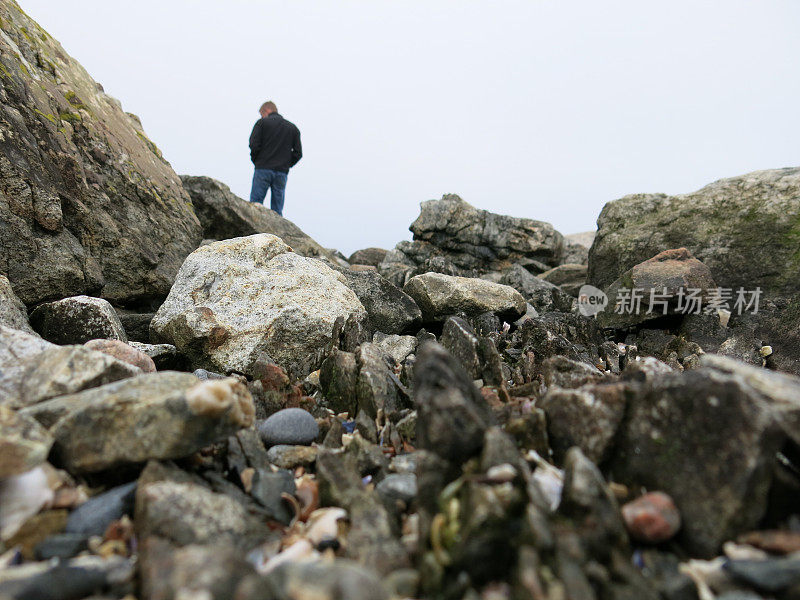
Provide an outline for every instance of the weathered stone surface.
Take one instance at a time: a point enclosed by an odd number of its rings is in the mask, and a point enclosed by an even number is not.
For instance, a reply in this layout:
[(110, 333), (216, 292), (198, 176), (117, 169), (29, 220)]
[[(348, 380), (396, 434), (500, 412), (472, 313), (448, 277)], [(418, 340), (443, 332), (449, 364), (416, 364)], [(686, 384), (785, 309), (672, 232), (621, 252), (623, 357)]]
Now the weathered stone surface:
[(359, 408), (367, 413), (370, 417), (375, 418), (379, 410), (389, 417), (405, 407), (405, 395), (398, 385), (399, 381), (393, 371), (393, 359), (374, 343), (363, 343), (358, 348), (355, 354), (356, 363), (358, 367), (358, 373), (355, 390)]
[(126, 343), (119, 340), (105, 339), (97, 339), (88, 341), (84, 345), (86, 348), (103, 353), (138, 368), (143, 372), (156, 372), (156, 367), (154, 361), (150, 356), (138, 349)]
[(414, 371), (415, 379), (415, 402), (417, 410), (417, 440), (419, 449), (428, 450), (446, 460), (460, 463), (479, 452), (482, 446), (484, 431), (494, 423), (494, 418), (488, 406), (466, 371), (445, 349), (432, 341), (422, 345)]
[(557, 355), (546, 359), (542, 362), (541, 369), (545, 385), (549, 388), (555, 387), (575, 389), (589, 383), (601, 382), (605, 377), (604, 373), (596, 367), (583, 362), (572, 360), (564, 356)]
[(564, 264), (577, 264), (588, 265), (588, 253), (596, 235), (595, 231), (584, 232), (564, 235), (565, 245), (565, 251), (562, 259)]
[(356, 392), (356, 387), (358, 376), (358, 368), (355, 355), (349, 352), (345, 352), (336, 349), (323, 361), (320, 371), (320, 385), (325, 398), (328, 402), (331, 409), (337, 413), (344, 412), (355, 414), (358, 403)]
[(516, 264), (504, 271), (499, 283), (510, 286), (520, 292), (527, 301), (539, 312), (546, 312), (555, 310), (565, 312), (570, 311), (574, 299), (563, 291), (557, 286), (534, 275), (521, 265)]
[(142, 558), (139, 568), (141, 590), (139, 597), (143, 600), (151, 600), (192, 598), (212, 600), (220, 600), (232, 598), (249, 600), (237, 594), (241, 581), (246, 578), (255, 576), (255, 570), (247, 560), (245, 552), (235, 547), (228, 541), (213, 541), (206, 544), (192, 544), (177, 548), (170, 543), (156, 536), (145, 539), (142, 549)]
[(155, 312), (138, 312), (126, 310), (115, 307), (116, 312), (125, 331), (129, 341), (134, 341), (144, 343), (150, 343), (149, 332), (149, 326)]
[(449, 317), (445, 322), (440, 339), (441, 345), (457, 359), (473, 380), (481, 378), (481, 363), (478, 349), (479, 341), (472, 327), (464, 320), (458, 317)]
[(282, 239), (296, 253), (303, 256), (331, 258), (331, 253), (320, 245), (291, 222), (262, 204), (251, 203), (234, 195), (226, 184), (208, 177), (180, 175), (184, 189), (189, 193), (196, 213), (203, 227), (203, 237), (212, 240), (221, 240), (246, 236), (262, 233), (272, 234)]
[(149, 344), (132, 341), (129, 345), (150, 357), (152, 360), (157, 370), (183, 370), (185, 360), (182, 356), (178, 354), (177, 349), (173, 344)]
[(548, 437), (556, 460), (560, 462), (571, 447), (576, 446), (580, 448), (588, 459), (597, 464), (601, 463), (605, 458), (624, 415), (628, 393), (624, 384), (616, 383), (588, 385), (575, 389), (551, 389), (538, 405), (546, 412), (548, 425)]
[(3, 34), (1, 43), (3, 92), (0, 109), (4, 140), (0, 154), (0, 236), (3, 250), (0, 254), (0, 270), (8, 276), (18, 297), (27, 304), (81, 294), (99, 295), (114, 301), (134, 301), (165, 297), (183, 258), (200, 243), (200, 226), (189, 198), (169, 164), (145, 134), (137, 117), (124, 113), (119, 102), (103, 93), (102, 89), (62, 47), (12, 1), (0, 5)]
[(535, 259), (554, 266), (559, 263), (564, 249), (563, 237), (549, 223), (500, 215), (477, 209), (454, 195), (445, 195), (442, 199), (422, 202), (420, 215), (410, 227), (416, 242), (429, 242), (435, 256), (442, 256), (461, 269), (476, 269), (482, 271), (501, 270), (522, 258)]
[(404, 336), (393, 334), (389, 335), (385, 335), (377, 331), (373, 338), (373, 343), (377, 344), (383, 351), (391, 356), (398, 364), (402, 364), (409, 355), (415, 352), (418, 344), (418, 339), (414, 336)]
[(388, 334), (396, 334), (411, 331), (421, 324), (422, 316), (420, 309), (411, 297), (386, 279), (374, 271), (356, 271), (348, 269), (336, 269), (345, 277), (345, 283), (356, 295), (366, 310), (372, 329)]
[(268, 517), (286, 525), (290, 523), (294, 515), (289, 504), (285, 502), (284, 495), (292, 495), (296, 492), (296, 488), (292, 472), (285, 470), (272, 471), (268, 470), (256, 470), (252, 480), (251, 496), (264, 508)]
[(149, 462), (138, 481), (135, 503), (135, 523), (137, 534), (142, 543), (147, 543), (148, 539), (160, 538), (177, 547), (187, 546), (191, 544), (229, 543), (237, 547), (252, 548), (258, 540), (266, 537), (268, 525), (254, 515), (249, 514), (246, 506), (230, 496), (212, 491), (202, 482), (172, 466)]
[(558, 286), (566, 293), (572, 296), (577, 297), (580, 287), (586, 283), (587, 273), (587, 268), (585, 264), (563, 264), (538, 275), (541, 279)]
[(606, 456), (624, 415), (628, 392), (624, 384), (610, 383), (598, 385), (589, 385), (576, 389), (553, 389), (548, 392), (539, 404), (547, 416), (547, 434), (556, 460), (560, 462), (571, 447), (578, 446), (587, 458), (596, 464), (600, 464)]
[(699, 365), (720, 373), (728, 374), (738, 382), (741, 382), (754, 390), (767, 405), (775, 421), (787, 436), (800, 446), (800, 377), (782, 374), (758, 367), (754, 367), (728, 357), (711, 354), (706, 354), (700, 357)]
[(141, 369), (104, 353), (95, 351), (83, 346), (65, 346), (50, 348), (23, 361), (25, 366), (18, 389), (19, 393), (18, 399), (10, 405), (20, 407), (29, 406), (43, 401), (97, 387), (109, 383), (136, 376), (142, 373)]
[(197, 366), (224, 372), (235, 371), (252, 374), (257, 361), (270, 357), (293, 377), (300, 378), (317, 369), (321, 362), (319, 351), (330, 343), (333, 325), (337, 317), (366, 319), (366, 312), (356, 296), (344, 283), (343, 276), (320, 261), (295, 254), (277, 237), (266, 233), (212, 243), (199, 248), (187, 258), (168, 297), (150, 324), (153, 341), (173, 344)]
[(249, 582), (245, 590), (253, 589), (253, 596), (244, 596), (246, 600), (270, 597), (279, 598), (306, 598), (318, 600), (385, 600), (389, 597), (380, 580), (372, 570), (365, 568), (354, 561), (336, 558), (333, 562), (289, 563), (282, 565), (267, 576)]
[(451, 315), (462, 312), (469, 316), (474, 316), (491, 311), (507, 321), (513, 321), (526, 313), (526, 303), (522, 295), (511, 287), (479, 279), (451, 276), (435, 273), (428, 273), (411, 278), (402, 290), (413, 298), (421, 310), (425, 321), (440, 321)]
[(0, 463), (0, 480), (27, 472), (45, 461), (53, 442), (52, 436), (34, 419), (28, 416), (17, 413), (10, 409), (0, 405), (0, 455), (2, 459)]
[(94, 339), (113, 339), (127, 342), (127, 336), (117, 314), (109, 302), (103, 299), (86, 296), (76, 296), (40, 305), (31, 312), (30, 319), (33, 328), (45, 339), (57, 344), (81, 344)]
[(23, 410), (48, 427), (55, 440), (53, 452), (56, 460), (70, 471), (79, 472), (101, 471), (120, 464), (144, 462), (150, 459), (180, 458), (252, 424), (254, 415), (252, 400), (244, 385), (233, 379), (200, 382), (191, 374), (165, 372), (146, 374), (41, 403)]
[(132, 516), (137, 485), (135, 481), (114, 488), (94, 496), (70, 513), (65, 529), (66, 533), (81, 534), (88, 536), (103, 536), (106, 530), (111, 523), (125, 515)]
[(26, 366), (24, 360), (55, 346), (34, 334), (0, 325), (0, 404), (11, 405), (19, 402), (19, 388)]
[(361, 249), (354, 252), (347, 260), (352, 265), (368, 265), (378, 267), (384, 260), (388, 251), (381, 248), (370, 247), (370, 248)]
[[(666, 314), (681, 314), (688, 312), (686, 307), (690, 294), (694, 294), (705, 301), (716, 285), (709, 268), (697, 259), (685, 248), (666, 250), (628, 270), (605, 289), (609, 299), (607, 307), (596, 316), (602, 327), (627, 327), (662, 317)], [(631, 290), (637, 290), (641, 306), (635, 306), (631, 300)], [(620, 303), (619, 311), (614, 309)]]
[(15, 294), (7, 277), (0, 275), (0, 324), (4, 326), (22, 331), (31, 334), (35, 334), (29, 323), (27, 310), (24, 305)]
[(591, 365), (601, 364), (600, 348), (605, 341), (601, 331), (594, 320), (573, 314), (551, 312), (527, 320), (520, 328), (513, 332), (511, 340), (512, 345), (524, 353), (530, 350), (534, 354), (532, 367), (535, 371), (539, 370), (544, 360), (552, 356), (561, 355), (573, 360), (587, 363)]
[(768, 402), (745, 379), (707, 367), (693, 370), (661, 374), (647, 380), (629, 400), (625, 423), (620, 429), (610, 467), (616, 480), (663, 491), (673, 498), (681, 513), (684, 525), (680, 536), (690, 551), (712, 557), (722, 542), (752, 528), (764, 514), (775, 454), (786, 438), (776, 422)]

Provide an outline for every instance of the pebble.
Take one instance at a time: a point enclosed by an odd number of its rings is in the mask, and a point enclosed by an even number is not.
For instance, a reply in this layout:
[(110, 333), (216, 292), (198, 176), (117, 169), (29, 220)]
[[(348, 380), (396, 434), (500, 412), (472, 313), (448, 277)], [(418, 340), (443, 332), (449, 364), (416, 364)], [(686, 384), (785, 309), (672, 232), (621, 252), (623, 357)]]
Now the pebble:
[(132, 514), (136, 489), (136, 482), (131, 482), (93, 497), (71, 512), (65, 529), (67, 533), (102, 536), (110, 524), (126, 514)]
[(621, 510), (626, 528), (631, 537), (639, 541), (649, 543), (660, 543), (673, 537), (679, 529), (681, 524), (680, 514), (672, 499), (666, 494), (662, 492), (651, 492), (623, 505)]
[(317, 448), (312, 446), (290, 445), (284, 445), (283, 444), (273, 446), (268, 450), (267, 457), (270, 463), (282, 469), (294, 469), (300, 466), (306, 467), (315, 462), (317, 454)]
[(37, 545), (34, 551), (37, 560), (48, 560), (52, 558), (66, 559), (71, 558), (88, 548), (88, 536), (84, 534), (72, 533), (62, 533), (49, 536)]
[(735, 579), (764, 592), (775, 593), (787, 589), (800, 583), (800, 558), (778, 558), (765, 560), (734, 560), (727, 562), (724, 566), (725, 570)]
[(113, 339), (93, 339), (83, 345), (90, 350), (98, 351), (139, 368), (145, 373), (156, 372), (156, 367), (152, 358), (143, 352), (122, 341)]
[(253, 476), (251, 494), (266, 510), (271, 518), (288, 525), (295, 515), (282, 496), (284, 494), (295, 495), (296, 488), (293, 476), (289, 471), (282, 470), (275, 472), (269, 472), (258, 469)]
[(206, 370), (207, 369), (197, 368), (193, 373), (196, 377), (202, 381), (213, 380), (219, 380), (224, 379), (227, 377), (222, 374)]
[(417, 479), (415, 474), (411, 473), (399, 473), (387, 475), (376, 487), (376, 492), (381, 496), (390, 500), (401, 500), (406, 503), (411, 502), (417, 495)]
[(257, 426), (263, 442), (268, 447), (281, 444), (288, 445), (309, 445), (319, 436), (319, 428), (313, 416), (305, 410), (297, 408), (287, 408), (277, 412), (264, 421), (259, 422)]

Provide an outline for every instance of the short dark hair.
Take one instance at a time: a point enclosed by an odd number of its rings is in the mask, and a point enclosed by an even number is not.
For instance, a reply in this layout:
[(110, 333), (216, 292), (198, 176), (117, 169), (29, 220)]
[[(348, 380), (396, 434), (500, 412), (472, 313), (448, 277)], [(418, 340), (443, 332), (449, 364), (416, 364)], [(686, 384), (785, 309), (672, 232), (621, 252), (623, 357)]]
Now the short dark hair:
[(277, 112), (277, 108), (276, 104), (272, 101), (265, 101), (261, 106), (259, 110), (259, 112), (263, 111), (266, 109), (270, 110), (272, 112)]

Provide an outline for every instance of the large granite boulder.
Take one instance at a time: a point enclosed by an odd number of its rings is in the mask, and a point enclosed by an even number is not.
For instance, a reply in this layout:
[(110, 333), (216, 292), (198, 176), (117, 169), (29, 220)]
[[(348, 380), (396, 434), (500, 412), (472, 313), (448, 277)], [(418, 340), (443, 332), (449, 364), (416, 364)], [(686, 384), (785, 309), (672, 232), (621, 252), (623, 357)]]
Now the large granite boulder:
[(588, 282), (602, 290), (629, 269), (667, 249), (684, 247), (709, 268), (716, 284), (722, 288), (744, 289), (748, 301), (753, 299), (752, 291), (761, 290), (758, 314), (752, 308), (739, 315), (738, 308), (731, 317), (731, 327), (745, 327), (751, 335), (774, 348), (772, 360), (776, 368), (800, 374), (800, 282), (797, 276), (800, 260), (797, 248), (800, 241), (800, 167), (755, 172), (715, 182), (693, 193), (676, 196), (660, 194), (636, 194), (608, 203), (598, 217), (598, 232), (589, 254)]
[(35, 418), (49, 430), (54, 439), (53, 455), (55, 462), (71, 472), (96, 472), (124, 464), (144, 462), (151, 459), (168, 459), (181, 458), (253, 424), (255, 412), (251, 397), (245, 385), (233, 379), (199, 381), (193, 374), (167, 372), (145, 374), (74, 394), (60, 397), (23, 409), (21, 413)]
[[(470, 274), (503, 270), (515, 262), (526, 261), (537, 261), (552, 267), (560, 264), (564, 250), (564, 238), (550, 224), (530, 219), (500, 215), (475, 208), (456, 195), (445, 195), (442, 199), (422, 202), (420, 215), (409, 228), (414, 234), (414, 242), (402, 242), (395, 248), (415, 265), (423, 265), (432, 259), (441, 258), (459, 272), (450, 274)], [(393, 252), (389, 252), (383, 262), (402, 262)]]
[(491, 312), (508, 321), (512, 322), (525, 314), (527, 308), (525, 298), (512, 287), (480, 279), (445, 275), (438, 273), (426, 273), (414, 277), (407, 282), (403, 289), (416, 303), (421, 308), (423, 321), (444, 321), (446, 317), (461, 312), (471, 317), (487, 312)]
[(329, 344), (336, 317), (366, 319), (366, 311), (342, 276), (320, 260), (297, 255), (278, 237), (266, 233), (212, 243), (199, 248), (187, 258), (168, 297), (151, 322), (151, 337), (155, 342), (173, 344), (196, 366), (215, 371), (252, 373), (256, 363), (270, 358), (294, 377), (303, 377), (320, 366), (322, 357), (319, 351)]
[(0, 3), (0, 79), (0, 127), (4, 133), (0, 148), (0, 270), (8, 276), (18, 297), (26, 304), (80, 294), (98, 295), (116, 302), (148, 301), (165, 297), (185, 256), (201, 242), (201, 227), (188, 196), (178, 178), (156, 146), (147, 138), (137, 117), (124, 112), (119, 102), (103, 93), (101, 86), (46, 32), (13, 2)]
[(262, 233), (267, 233), (280, 237), (294, 252), (303, 256), (331, 258), (330, 251), (324, 248), (294, 224), (262, 204), (252, 203), (233, 194), (228, 186), (210, 177), (182, 175), (180, 177), (184, 188), (189, 193), (197, 215), (203, 227), (203, 235), (205, 239), (220, 240), (246, 236)]
[(742, 176), (719, 180), (693, 193), (675, 196), (660, 194), (634, 194), (606, 204), (598, 218), (598, 231), (590, 251), (588, 278), (590, 283), (602, 289), (629, 269), (667, 249), (684, 247), (709, 268), (716, 282), (721, 286), (753, 289), (758, 286), (769, 292), (796, 292), (800, 286), (796, 276), (800, 263), (797, 247), (800, 237), (800, 167), (752, 172)]

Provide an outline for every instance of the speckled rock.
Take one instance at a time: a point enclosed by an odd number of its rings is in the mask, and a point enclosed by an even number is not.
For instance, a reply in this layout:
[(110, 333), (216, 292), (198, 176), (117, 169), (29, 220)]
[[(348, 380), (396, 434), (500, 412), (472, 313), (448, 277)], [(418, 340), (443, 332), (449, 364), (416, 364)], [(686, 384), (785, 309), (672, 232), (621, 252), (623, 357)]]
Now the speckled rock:
[(95, 351), (83, 346), (60, 346), (49, 348), (38, 354), (25, 360), (25, 368), (19, 387), (19, 395), (17, 401), (10, 404), (17, 407), (29, 406), (43, 401), (97, 387), (105, 384), (139, 375), (142, 371), (137, 367), (117, 359), (105, 353)]
[(23, 410), (48, 427), (55, 440), (53, 457), (70, 472), (91, 472), (104, 470), (121, 464), (142, 462), (152, 459), (180, 458), (253, 424), (254, 409), (250, 395), (245, 386), (234, 379), (200, 382), (191, 374), (166, 372), (146, 374), (37, 404)]
[(45, 461), (53, 442), (52, 436), (37, 422), (32, 418), (18, 413), (0, 405), (0, 455), (2, 459), (0, 463), (0, 480), (29, 471)]
[(3, 367), (0, 371), (0, 404), (9, 405), (19, 403), (19, 386), (22, 380), (25, 368), (25, 359), (36, 355), (49, 348), (54, 348), (55, 346), (34, 334), (0, 325), (0, 363)]
[(199, 248), (186, 259), (168, 296), (151, 323), (151, 338), (156, 342), (171, 343), (192, 360), (193, 366), (224, 372), (236, 371), (251, 374), (258, 361), (270, 357), (293, 377), (300, 378), (317, 369), (321, 362), (320, 350), (329, 345), (336, 317), (366, 319), (366, 312), (356, 296), (345, 284), (341, 275), (319, 260), (298, 256), (277, 237), (268, 233), (211, 243)]
[(482, 313), (493, 312), (510, 323), (526, 313), (526, 302), (522, 295), (511, 287), (480, 279), (445, 275), (437, 273), (426, 273), (412, 278), (405, 284), (403, 291), (413, 298), (422, 311), (424, 321), (440, 321), (451, 315), (462, 312), (469, 316), (476, 316)]
[(30, 315), (30, 320), (33, 327), (43, 338), (57, 344), (81, 344), (94, 339), (114, 339), (127, 342), (127, 336), (117, 314), (109, 302), (103, 299), (86, 296), (75, 296), (37, 306)]
[(4, 326), (19, 330), (31, 334), (35, 334), (29, 323), (27, 310), (24, 305), (15, 294), (7, 277), (0, 275), (0, 323)]

